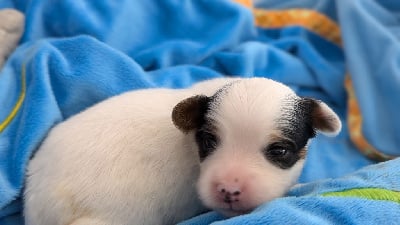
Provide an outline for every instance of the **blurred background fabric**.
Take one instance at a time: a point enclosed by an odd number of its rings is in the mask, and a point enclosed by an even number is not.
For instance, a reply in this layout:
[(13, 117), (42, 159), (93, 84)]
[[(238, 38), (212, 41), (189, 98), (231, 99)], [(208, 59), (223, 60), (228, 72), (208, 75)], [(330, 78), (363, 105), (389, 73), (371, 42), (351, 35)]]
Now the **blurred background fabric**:
[[(299, 221), (295, 224), (335, 224), (339, 223), (370, 224), (392, 218), (393, 222), (400, 221), (400, 208), (396, 199), (399, 189), (400, 162), (394, 158), (400, 154), (400, 116), (400, 54), (399, 36), (400, 28), (400, 1), (368, 0), (337, 1), (327, 0), (247, 0), (235, 1), (227, 0), (211, 1), (149, 0), (145, 1), (113, 0), (82, 1), (70, 0), (1, 0), (0, 9), (13, 8), (25, 14), (25, 31), (18, 45), (0, 72), (0, 224), (23, 224), (21, 195), (23, 188), (26, 165), (52, 126), (104, 99), (131, 90), (157, 87), (184, 88), (202, 80), (226, 76), (255, 77), (267, 77), (287, 84), (300, 95), (323, 100), (338, 113), (344, 125), (341, 133), (335, 138), (319, 135), (310, 143), (306, 164), (299, 181), (301, 185), (294, 187), (287, 197), (265, 204), (248, 215), (227, 219), (213, 212), (189, 220), (185, 224), (208, 224), (215, 221), (219, 224), (279, 224), (283, 221)], [(375, 197), (366, 198), (366, 192), (360, 191), (350, 197), (322, 194), (373, 188), (368, 194)], [(382, 212), (362, 217), (374, 209)], [(382, 200), (382, 193), (390, 196)], [(387, 162), (375, 165), (379, 161)]]

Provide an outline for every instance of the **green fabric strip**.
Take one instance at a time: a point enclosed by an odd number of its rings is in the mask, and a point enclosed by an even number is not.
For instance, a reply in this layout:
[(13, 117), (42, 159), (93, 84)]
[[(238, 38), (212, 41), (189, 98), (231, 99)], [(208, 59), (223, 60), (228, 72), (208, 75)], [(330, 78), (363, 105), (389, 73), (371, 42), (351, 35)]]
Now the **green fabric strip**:
[(381, 200), (392, 201), (400, 204), (400, 192), (377, 188), (360, 188), (358, 189), (353, 189), (337, 192), (330, 192), (322, 194), (322, 196), (331, 197), (356, 197), (369, 199), (374, 200)]

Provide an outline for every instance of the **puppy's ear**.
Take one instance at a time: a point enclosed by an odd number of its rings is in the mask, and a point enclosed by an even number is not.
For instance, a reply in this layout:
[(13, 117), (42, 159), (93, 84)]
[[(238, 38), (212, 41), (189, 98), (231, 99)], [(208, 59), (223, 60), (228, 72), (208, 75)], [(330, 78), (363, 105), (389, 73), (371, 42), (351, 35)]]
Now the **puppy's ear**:
[(208, 107), (209, 97), (202, 95), (198, 95), (185, 99), (178, 103), (174, 108), (172, 114), (172, 120), (176, 127), (182, 131), (186, 133), (194, 129), (198, 129), (203, 125), (204, 121), (204, 116), (206, 112)]
[(340, 132), (342, 125), (340, 120), (336, 113), (327, 105), (324, 102), (310, 98), (303, 98), (303, 100), (310, 104), (312, 120), (313, 127), (318, 130), (322, 133), (328, 136), (334, 136), (338, 134)]

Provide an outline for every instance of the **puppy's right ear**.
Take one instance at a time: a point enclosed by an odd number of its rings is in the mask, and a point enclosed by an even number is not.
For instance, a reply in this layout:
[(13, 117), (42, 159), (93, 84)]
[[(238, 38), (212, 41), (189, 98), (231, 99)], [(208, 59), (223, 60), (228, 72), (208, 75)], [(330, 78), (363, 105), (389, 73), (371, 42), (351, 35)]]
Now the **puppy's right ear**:
[(202, 95), (198, 95), (185, 99), (178, 103), (174, 108), (172, 114), (172, 120), (176, 127), (180, 129), (181, 131), (186, 133), (194, 129), (200, 128), (204, 123), (204, 117), (207, 110), (208, 109), (209, 97)]

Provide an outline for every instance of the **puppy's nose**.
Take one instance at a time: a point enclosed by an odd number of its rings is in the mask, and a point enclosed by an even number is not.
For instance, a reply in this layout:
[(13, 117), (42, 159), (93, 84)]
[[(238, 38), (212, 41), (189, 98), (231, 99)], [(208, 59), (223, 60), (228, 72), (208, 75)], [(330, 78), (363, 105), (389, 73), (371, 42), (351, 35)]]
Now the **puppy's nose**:
[(217, 188), (218, 194), (225, 203), (229, 203), (238, 202), (239, 200), (239, 198), (242, 192), (240, 186), (236, 183), (232, 184), (221, 184), (217, 185)]

